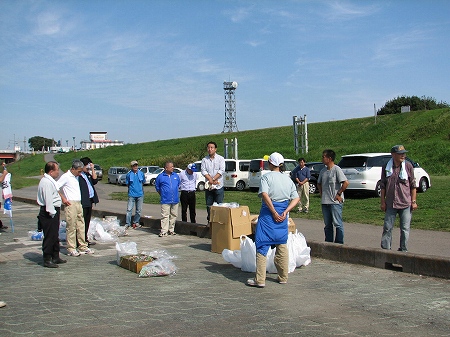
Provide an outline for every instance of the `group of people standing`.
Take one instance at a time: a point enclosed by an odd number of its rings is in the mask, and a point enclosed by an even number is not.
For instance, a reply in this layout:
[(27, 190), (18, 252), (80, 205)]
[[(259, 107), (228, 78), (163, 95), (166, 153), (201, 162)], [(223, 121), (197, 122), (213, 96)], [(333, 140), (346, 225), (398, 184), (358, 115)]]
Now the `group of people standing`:
[(62, 204), (65, 206), (67, 255), (77, 257), (83, 254), (93, 254), (94, 250), (88, 247), (96, 243), (88, 241), (87, 235), (91, 218), (93, 205), (99, 202), (98, 196), (94, 187), (97, 183), (97, 177), (92, 161), (87, 156), (78, 160), (74, 160), (70, 169), (59, 177), (59, 164), (54, 161), (47, 162), (44, 169), (44, 174), (39, 183), (37, 195), (37, 202), (40, 207), (38, 218), (38, 227), (43, 230), (44, 236), (42, 246), (44, 263), (44, 267), (55, 268), (67, 261), (60, 257), (59, 229), (60, 223), (60, 212)]
[[(196, 198), (195, 194), (196, 188), (196, 177), (195, 173), (198, 169), (194, 163), (187, 165), (186, 169), (179, 174), (173, 172), (174, 164), (170, 161), (165, 163), (164, 171), (157, 176), (155, 185), (156, 191), (160, 194), (161, 206), (161, 231), (159, 236), (163, 237), (176, 234), (174, 229), (178, 211), (178, 203), (181, 201), (182, 212), (181, 210), (182, 221), (187, 222), (187, 212), (189, 208), (190, 221), (196, 224), (196, 210), (195, 212)], [(223, 175), (225, 171), (225, 162), (224, 157), (216, 153), (218, 145), (214, 142), (208, 142), (207, 147), (208, 155), (203, 158), (201, 162), (200, 172), (204, 176), (206, 181), (205, 188), (205, 195), (207, 210), (207, 218), (208, 224), (210, 217), (210, 207), (215, 203), (222, 203), (224, 198), (224, 194)]]
[[(288, 233), (288, 213), (298, 205), (298, 211), (308, 212), (309, 203), (309, 191), (308, 182), (310, 178), (309, 171), (305, 166), (304, 158), (299, 159), (299, 166), (290, 177), (281, 173), (284, 169), (284, 157), (280, 154), (275, 152), (270, 155), (268, 160), (270, 172), (262, 176), (258, 194), (262, 200), (262, 204), (255, 233), (256, 257), (256, 277), (247, 280), (247, 285), (260, 288), (265, 287), (266, 271), (266, 260), (269, 247), (276, 247), (274, 262), (277, 272), (277, 281), (281, 284), (287, 284), (289, 256), (287, 245)], [(391, 160), (382, 168), (381, 181), (381, 198), (380, 207), (385, 214), (381, 244), (382, 249), (391, 249), (392, 241), (392, 231), (397, 213), (400, 218), (400, 246), (398, 250), (406, 253), (410, 227), (411, 215), (413, 210), (417, 209), (416, 188), (413, 168), (411, 164), (405, 160), (407, 152), (403, 145), (396, 145), (391, 148)], [(336, 156), (334, 150), (328, 149), (322, 152), (322, 162), (326, 165), (321, 171), (317, 182), (321, 200), (322, 213), (325, 225), (324, 229), (325, 241), (344, 244), (344, 229), (342, 217), (344, 198), (344, 192), (350, 183), (339, 166), (334, 163)]]

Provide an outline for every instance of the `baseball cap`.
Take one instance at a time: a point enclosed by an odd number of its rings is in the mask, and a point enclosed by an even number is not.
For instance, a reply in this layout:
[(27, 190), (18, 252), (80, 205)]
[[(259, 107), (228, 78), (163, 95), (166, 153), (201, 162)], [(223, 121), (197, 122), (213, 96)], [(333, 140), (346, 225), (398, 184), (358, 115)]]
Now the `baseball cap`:
[(196, 167), (195, 163), (191, 163), (187, 165), (187, 169), (189, 169), (193, 171), (194, 172), (196, 172)]
[(284, 158), (280, 153), (276, 152), (274, 152), (269, 156), (268, 161), (273, 165), (278, 167), (279, 165), (284, 163)]
[(136, 160), (133, 160), (133, 162), (132, 160), (130, 164), (131, 166), (138, 165), (138, 162)]
[(408, 152), (403, 145), (396, 145), (391, 148), (391, 153), (395, 153), (402, 154)]

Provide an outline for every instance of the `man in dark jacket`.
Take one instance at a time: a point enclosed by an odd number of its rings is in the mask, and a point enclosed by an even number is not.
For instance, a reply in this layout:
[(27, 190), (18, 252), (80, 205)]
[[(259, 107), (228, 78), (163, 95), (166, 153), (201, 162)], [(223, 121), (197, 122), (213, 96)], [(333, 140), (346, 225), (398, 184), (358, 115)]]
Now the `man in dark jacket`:
[(88, 234), (89, 227), (92, 214), (92, 210), (93, 204), (97, 204), (99, 201), (97, 193), (94, 186), (98, 182), (96, 173), (94, 167), (94, 165), (89, 157), (84, 157), (79, 160), (84, 163), (83, 171), (78, 179), (80, 187), (81, 195), (81, 202), (83, 210), (83, 214), (85, 225), (85, 239), (89, 246), (94, 245), (96, 242), (89, 242), (87, 234)]

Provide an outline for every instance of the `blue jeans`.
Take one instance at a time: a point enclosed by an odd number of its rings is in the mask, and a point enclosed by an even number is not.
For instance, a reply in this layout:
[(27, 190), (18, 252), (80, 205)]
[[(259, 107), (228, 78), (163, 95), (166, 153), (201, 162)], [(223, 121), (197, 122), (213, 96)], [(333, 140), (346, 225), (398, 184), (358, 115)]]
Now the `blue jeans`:
[(136, 209), (135, 214), (133, 219), (133, 223), (139, 224), (144, 197), (145, 196), (137, 197), (133, 197), (129, 196), (128, 199), (127, 209), (126, 218), (126, 226), (130, 226), (131, 222), (132, 212), (134, 205), (136, 205)]
[(223, 188), (210, 190), (205, 189), (205, 196), (207, 208), (207, 219), (209, 222), (210, 218), (210, 208), (213, 204), (214, 202), (219, 203), (223, 203), (224, 195), (224, 187), (221, 187)]
[(409, 237), (410, 228), (410, 224), (412, 216), (411, 208), (409, 207), (404, 209), (400, 209), (388, 208), (386, 209), (381, 242), (381, 247), (384, 249), (391, 249), (392, 243), (392, 230), (394, 226), (396, 215), (399, 214), (400, 222), (400, 249), (403, 251), (407, 251), (407, 245)]
[[(323, 213), (325, 228), (324, 226), (325, 240), (327, 242), (332, 242), (342, 244), (344, 243), (344, 230), (342, 218), (343, 203), (337, 204), (322, 204), (322, 213)], [(336, 234), (334, 240), (333, 239), (334, 235), (334, 231), (333, 227), (336, 227)]]

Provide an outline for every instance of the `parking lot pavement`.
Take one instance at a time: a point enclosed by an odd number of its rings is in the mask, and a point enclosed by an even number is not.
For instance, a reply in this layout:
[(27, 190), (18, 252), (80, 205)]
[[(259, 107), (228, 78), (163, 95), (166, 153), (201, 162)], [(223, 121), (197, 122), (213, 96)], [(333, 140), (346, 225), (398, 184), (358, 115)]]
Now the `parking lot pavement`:
[[(173, 261), (178, 268), (177, 274), (171, 277), (138, 278), (137, 274), (117, 266), (115, 248), (113, 243), (96, 243), (96, 254), (77, 257), (67, 257), (68, 263), (55, 270), (42, 267), (41, 242), (28, 240), (27, 232), (36, 226), (37, 206), (15, 202), (13, 214), (15, 233), (7, 230), (0, 233), (0, 300), (7, 302), (7, 306), (0, 309), (0, 336), (7, 336), (219, 336), (274, 336), (292, 334), (304, 336), (448, 336), (450, 329), (450, 281), (446, 280), (312, 258), (310, 266), (297, 269), (289, 275), (288, 285), (281, 285), (275, 282), (275, 275), (270, 275), (264, 289), (245, 287), (245, 281), (254, 274), (243, 272), (224, 261), (220, 254), (210, 253), (210, 240), (193, 236), (179, 235), (172, 237), (160, 238), (152, 231), (145, 229), (131, 230), (129, 236), (119, 240), (137, 242), (138, 251), (164, 249), (178, 257)], [(6, 216), (2, 216), (2, 222), (7, 222)]]

